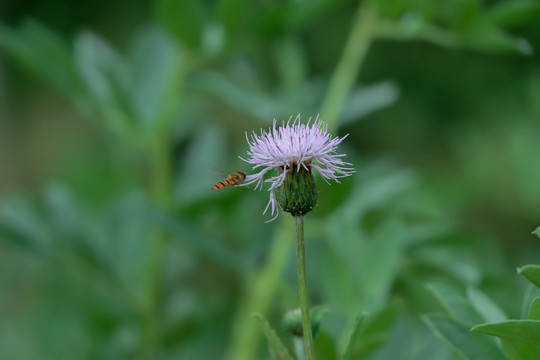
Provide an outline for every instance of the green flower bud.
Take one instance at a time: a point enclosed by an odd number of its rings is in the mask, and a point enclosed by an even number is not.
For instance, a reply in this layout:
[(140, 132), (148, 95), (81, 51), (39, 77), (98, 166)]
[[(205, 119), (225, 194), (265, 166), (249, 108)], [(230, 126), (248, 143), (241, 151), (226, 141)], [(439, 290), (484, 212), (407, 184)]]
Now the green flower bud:
[(283, 183), (278, 189), (277, 200), (283, 211), (291, 213), (294, 216), (300, 216), (304, 215), (310, 211), (316, 206), (317, 200), (317, 193), (314, 178), (312, 172), (301, 166), (299, 171), (295, 171), (297, 166), (294, 164), (288, 172)]
[[(303, 337), (302, 322), (302, 317), (300, 309), (294, 309), (286, 312), (284, 316), (282, 321), (283, 327), (286, 331), (298, 337)], [(312, 332), (314, 339), (318, 332), (321, 322), (323, 318), (330, 310), (325, 306), (314, 306), (310, 311), (311, 324)]]
[(296, 309), (294, 310), (290, 310), (286, 312), (283, 318), (282, 323), (285, 330), (295, 336), (301, 337), (303, 336), (302, 325), (302, 318), (300, 309)]

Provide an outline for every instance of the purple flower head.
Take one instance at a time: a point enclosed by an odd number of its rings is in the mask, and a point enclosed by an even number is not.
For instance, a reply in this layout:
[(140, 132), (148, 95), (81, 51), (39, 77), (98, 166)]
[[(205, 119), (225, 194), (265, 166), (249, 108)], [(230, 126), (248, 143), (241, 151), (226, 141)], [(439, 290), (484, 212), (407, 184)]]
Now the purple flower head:
[[(283, 121), (282, 126), (277, 127), (277, 122), (274, 118), (273, 127), (266, 132), (262, 130), (259, 136), (254, 131), (249, 139), (246, 131), (246, 139), (249, 145), (248, 159), (240, 158), (244, 161), (253, 165), (252, 169), (261, 169), (258, 173), (247, 176), (243, 185), (256, 184), (255, 189), (262, 189), (264, 182), (270, 183), (270, 199), (264, 213), (271, 207), (271, 214), (277, 213), (271, 221), (278, 217), (278, 202), (275, 195), (275, 189), (282, 186), (287, 176), (293, 172), (316, 170), (326, 182), (333, 180), (339, 183), (339, 178), (352, 175), (355, 170), (341, 158), (347, 155), (336, 153), (337, 147), (347, 135), (341, 138), (337, 137), (333, 138), (327, 131), (328, 126), (317, 117), (310, 126), (311, 116), (306, 124), (301, 123), (299, 114), (291, 124), (292, 116), (286, 124)], [(278, 170), (279, 174), (265, 179), (266, 174), (272, 170)]]

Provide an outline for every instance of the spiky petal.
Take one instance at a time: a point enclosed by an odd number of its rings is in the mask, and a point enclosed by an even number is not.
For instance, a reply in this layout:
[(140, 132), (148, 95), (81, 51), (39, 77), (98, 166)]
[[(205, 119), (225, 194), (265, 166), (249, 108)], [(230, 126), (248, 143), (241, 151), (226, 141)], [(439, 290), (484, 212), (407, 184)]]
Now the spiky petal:
[[(253, 165), (252, 170), (259, 169), (259, 172), (247, 176), (243, 185), (256, 184), (254, 189), (262, 189), (265, 182), (269, 183), (270, 200), (264, 212), (265, 214), (270, 206), (272, 215), (276, 214), (272, 220), (278, 216), (278, 203), (274, 191), (283, 185), (285, 178), (293, 172), (308, 171), (316, 170), (327, 183), (331, 180), (338, 182), (340, 178), (352, 175), (354, 171), (350, 164), (342, 160), (345, 154), (337, 154), (337, 147), (347, 136), (340, 138), (331, 136), (328, 132), (327, 125), (317, 117), (311, 124), (311, 117), (305, 125), (301, 123), (300, 114), (292, 121), (292, 117), (285, 123), (278, 127), (275, 118), (272, 127), (267, 131), (261, 130), (260, 135), (254, 132), (249, 137), (246, 131), (246, 137), (249, 147), (246, 159), (239, 157), (244, 161)], [(268, 173), (273, 170), (278, 170), (278, 175), (266, 178)]]

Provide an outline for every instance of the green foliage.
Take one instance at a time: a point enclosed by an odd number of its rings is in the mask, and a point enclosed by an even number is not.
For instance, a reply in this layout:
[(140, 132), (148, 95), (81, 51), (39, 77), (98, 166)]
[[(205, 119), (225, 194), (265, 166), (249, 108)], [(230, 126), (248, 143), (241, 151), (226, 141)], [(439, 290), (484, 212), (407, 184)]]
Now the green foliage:
[(502, 346), (505, 353), (508, 359), (513, 360), (521, 360), (532, 359), (537, 358), (540, 354), (540, 348), (536, 345), (525, 342), (522, 342), (513, 340), (501, 339)]
[(508, 318), (507, 316), (492, 300), (479, 290), (472, 287), (468, 287), (467, 290), (467, 297), (471, 302), (472, 305), (481, 317), (481, 318), (491, 322), (502, 321)]
[(441, 315), (431, 315), (426, 317), (426, 322), (432, 327), (434, 331), (438, 332), (442, 338), (449, 342), (465, 359), (505, 359), (504, 355), (493, 340), (480, 334), (471, 334), (469, 331), (469, 326), (458, 321)]
[(473, 331), (511, 340), (517, 340), (523, 342), (527, 342), (535, 344), (540, 344), (540, 321), (534, 320), (510, 320), (502, 322), (478, 325), (472, 328)]
[(532, 283), (538, 287), (540, 287), (540, 265), (526, 265), (518, 269), (518, 273), (523, 275)]
[(364, 314), (361, 314), (356, 317), (350, 330), (350, 333), (348, 334), (343, 353), (341, 359), (346, 360), (352, 359), (351, 358), (355, 343), (354, 342), (357, 336), (357, 334), (364, 318)]
[(528, 315), (528, 319), (535, 320), (539, 320), (540, 322), (540, 297), (536, 297), (532, 302), (530, 305)]
[[(329, 187), (316, 177), (319, 204), (306, 218), (307, 270), (313, 321), (317, 359), (476, 359), (530, 359), (540, 357), (537, 331), (540, 314), (540, 266), (527, 264), (518, 271), (532, 283), (522, 301), (522, 320), (508, 320), (520, 311), (514, 295), (525, 289), (509, 270), (538, 250), (520, 235), (538, 218), (539, 172), (531, 155), (539, 152), (536, 63), (521, 57), (532, 54), (540, 39), (534, 30), (540, 13), (538, 1), (408, 1), (332, 1), (158, 0), (147, 13), (137, 15), (120, 3), (121, 14), (95, 8), (100, 17), (67, 32), (46, 8), (17, 5), (39, 20), (23, 20), (10, 13), (0, 28), (3, 81), (0, 103), (0, 190), (0, 234), (0, 358), (13, 359), (117, 359), (241, 359), (302, 358), (296, 338), (276, 326), (286, 310), (298, 307), (290, 221), (284, 216), (267, 225), (262, 215), (268, 194), (237, 186), (213, 192), (209, 188), (220, 179), (206, 170), (254, 172), (236, 157), (246, 152), (244, 134), (297, 114), (330, 116), (330, 130), (337, 136), (349, 135), (342, 144), (357, 174)], [(34, 77), (58, 92), (51, 95)], [(53, 13), (62, 14), (62, 0)], [(502, 348), (489, 335), (500, 337)]]
[(169, 126), (177, 114), (179, 90), (182, 68), (182, 59), (178, 47), (166, 33), (154, 27), (146, 27), (135, 35), (127, 56), (123, 57), (103, 38), (88, 30), (79, 33), (74, 42), (73, 51), (54, 34), (33, 22), (26, 22), (19, 31), (4, 28), (0, 29), (4, 39), (3, 47), (14, 55), (24, 64), (47, 80), (63, 93), (84, 113), (93, 117), (126, 136), (149, 137)]
[(65, 95), (72, 99), (77, 98), (83, 90), (77, 74), (76, 65), (70, 53), (68, 45), (60, 36), (35, 21), (26, 20), (20, 30), (12, 29), (3, 25), (0, 27), (1, 43), (2, 48), (10, 52), (15, 58), (26, 66), (37, 75), (42, 77), (53, 85)]
[[(430, 286), (431, 291), (441, 304), (449, 315), (432, 315), (425, 317), (428, 324), (441, 335), (441, 337), (451, 345), (467, 359), (495, 358), (520, 359), (533, 359), (540, 355), (540, 299), (538, 292), (530, 288), (525, 297), (524, 306), (528, 318), (521, 320), (507, 320), (506, 316), (492, 300), (477, 290), (469, 287), (466, 298), (458, 293), (441, 286)], [(527, 265), (517, 270), (538, 288), (539, 285), (539, 267), (535, 265)], [(500, 338), (504, 355), (498, 347), (480, 334), (492, 335)], [(487, 322), (474, 326), (470, 329), (473, 333), (468, 332), (471, 324)]]
[(260, 323), (265, 336), (267, 338), (268, 342), (272, 355), (274, 359), (282, 359), (291, 360), (294, 358), (290, 354), (287, 349), (283, 344), (275, 332), (270, 326), (266, 320), (259, 314), (253, 314), (258, 319)]
[(539, 19), (540, 15), (540, 4), (536, 1), (532, 0), (521, 0), (517, 1), (503, 1), (495, 4), (490, 10), (490, 16), (496, 24), (507, 27), (517, 26), (524, 23)]
[(193, 48), (197, 48), (201, 46), (204, 31), (206, 26), (208, 26), (206, 18), (207, 14), (205, 10), (204, 3), (196, 0), (162, 0), (156, 2), (156, 10), (158, 18), (162, 24), (176, 36), (180, 39), (183, 44)]
[[(503, 353), (490, 338), (479, 334), (471, 334), (469, 331), (471, 325), (477, 323), (483, 319), (478, 310), (474, 307), (473, 303), (480, 305), (486, 302), (486, 296), (476, 291), (468, 291), (468, 299), (457, 291), (448, 287), (439, 285), (430, 285), (429, 290), (437, 299), (449, 316), (443, 315), (430, 315), (425, 317), (426, 323), (445, 341), (454, 348), (467, 359), (504, 359)], [(501, 313), (498, 309), (491, 304), (491, 301), (487, 300), (493, 310), (486, 312), (491, 318), (493, 313)]]

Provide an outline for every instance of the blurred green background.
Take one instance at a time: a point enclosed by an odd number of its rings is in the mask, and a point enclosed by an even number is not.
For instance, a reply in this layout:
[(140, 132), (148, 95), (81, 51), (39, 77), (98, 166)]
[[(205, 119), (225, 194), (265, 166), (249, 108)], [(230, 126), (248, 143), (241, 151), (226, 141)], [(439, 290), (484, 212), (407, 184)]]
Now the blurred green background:
[(530, 234), (540, 223), (540, 1), (525, 0), (323, 0), (301, 1), (285, 0), (247, 1), (243, 0), (73, 1), (7, 1), (0, 4), (0, 325), (0, 359), (218, 359), (245, 360), (270, 358), (261, 329), (251, 312), (261, 312), (291, 349), (295, 340), (284, 333), (280, 320), (285, 311), (298, 307), (292, 221), (287, 214), (268, 224), (262, 213), (269, 194), (242, 187), (213, 192), (208, 189), (222, 178), (210, 172), (251, 171), (239, 158), (247, 149), (244, 132), (268, 127), (274, 117), (282, 121), (301, 112), (303, 119), (319, 114), (336, 136), (349, 135), (340, 148), (356, 168), (356, 174), (331, 187), (318, 180), (319, 205), (305, 220), (310, 303), (329, 307), (316, 338), (318, 359), (338, 359), (346, 330), (360, 312), (370, 313), (358, 336), (353, 359), (454, 359), (460, 356), (433, 335), (420, 316), (442, 310), (426, 284), (444, 284), (460, 291), (475, 288), (490, 296), (511, 317), (518, 317), (526, 282), (515, 274), (515, 267), (538, 260), (540, 246)]

